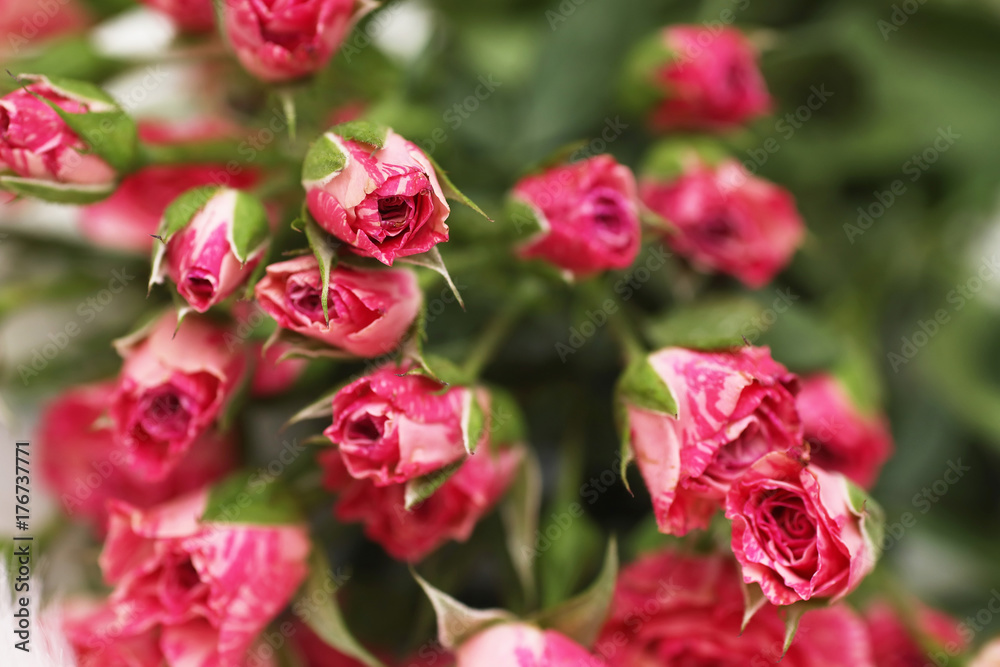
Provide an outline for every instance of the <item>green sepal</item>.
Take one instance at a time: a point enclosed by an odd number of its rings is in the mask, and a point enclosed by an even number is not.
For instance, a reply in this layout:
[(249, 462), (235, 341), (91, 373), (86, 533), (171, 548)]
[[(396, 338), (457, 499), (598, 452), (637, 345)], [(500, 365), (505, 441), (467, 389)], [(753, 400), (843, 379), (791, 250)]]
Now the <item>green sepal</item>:
[(542, 627), (554, 629), (572, 639), (583, 646), (591, 646), (596, 639), (604, 623), (611, 604), (618, 572), (617, 541), (613, 536), (608, 543), (603, 567), (594, 582), (582, 593), (551, 608), (538, 613), (532, 618)]
[(447, 174), (440, 166), (430, 155), (426, 155), (426, 157), (433, 167), (440, 186), (445, 197), (463, 204), (491, 222), (493, 221), (477, 204), (459, 190), (450, 179)]
[(454, 475), (465, 461), (463, 459), (417, 478), (406, 481), (404, 497), (404, 509), (408, 511), (429, 498), (449, 479)]
[(640, 41), (627, 58), (625, 68), (620, 79), (621, 98), (626, 108), (636, 113), (643, 113), (663, 99), (664, 95), (655, 79), (657, 70), (671, 60), (673, 55), (664, 42), (662, 31), (658, 31), (653, 35)]
[(328, 311), (330, 272), (337, 266), (337, 250), (340, 244), (337, 240), (320, 227), (306, 210), (303, 210), (301, 218), (304, 222), (304, 230), (309, 246), (317, 260), (322, 281), (321, 303), (325, 321), (329, 325), (329, 309)]
[(329, 131), (345, 139), (363, 143), (378, 149), (384, 148), (389, 128), (383, 125), (361, 120), (356, 120), (339, 124), (333, 127)]
[(517, 238), (530, 238), (548, 231), (551, 227), (541, 211), (530, 203), (516, 196), (512, 195), (507, 198), (505, 205), (505, 217), (513, 223), (515, 234)]
[(464, 302), (441, 256), (439, 249), (435, 246), (428, 251), (420, 254), (407, 257), (402, 257), (397, 260), (403, 263), (419, 266), (430, 269), (440, 274), (445, 280), (455, 297), (461, 308), (464, 310)]
[(431, 585), (415, 572), (411, 571), (412, 575), (428, 597), (435, 611), (438, 630), (438, 641), (445, 649), (454, 650), (465, 640), (495, 624), (516, 622), (517, 618), (508, 611), (498, 609), (478, 610), (469, 607)]
[(266, 210), (260, 199), (246, 192), (237, 190), (232, 220), (230, 246), (236, 258), (243, 264), (267, 242), (270, 229)]
[(159, 241), (153, 248), (151, 258), (151, 269), (148, 290), (151, 291), (154, 284), (163, 282), (164, 272), (162, 265), (168, 243), (173, 236), (185, 228), (199, 211), (223, 188), (219, 186), (203, 186), (190, 189), (175, 198), (166, 208), (160, 221), (157, 233), (154, 237)]
[(483, 434), (486, 423), (486, 415), (479, 401), (474, 388), (470, 387), (467, 391), (463, 407), (462, 424), (463, 443), (467, 454), (473, 455)]
[(95, 186), (53, 182), (40, 179), (33, 179), (10, 175), (2, 175), (0, 179), (0, 188), (19, 195), (56, 203), (81, 205), (93, 203), (106, 199), (113, 193), (115, 188), (114, 184), (110, 184)]
[[(860, 517), (861, 530), (871, 554), (876, 562), (881, 556), (885, 530), (885, 512), (879, 504), (859, 486), (844, 477), (844, 482), (847, 486), (849, 503), (856, 516)], [(876, 564), (872, 563), (872, 570)]]
[(330, 572), (329, 567), (321, 555), (314, 551), (310, 561), (309, 575), (302, 589), (292, 605), (292, 613), (307, 625), (322, 641), (342, 654), (355, 659), (368, 667), (385, 667), (383, 663), (366, 650), (351, 634), (344, 620), (335, 596), (337, 586), (332, 590), (328, 590), (327, 581), (337, 582), (336, 577)]
[(641, 357), (630, 363), (620, 378), (616, 387), (616, 397), (618, 401), (647, 410), (663, 413), (676, 417), (678, 413), (678, 407), (670, 389), (661, 377), (652, 366), (647, 356)]
[(337, 140), (333, 135), (326, 133), (318, 138), (310, 147), (304, 159), (301, 176), (304, 186), (325, 182), (344, 169), (347, 163), (347, 155), (341, 148)]
[(261, 525), (280, 525), (297, 524), (303, 522), (303, 515), (293, 496), (275, 479), (269, 479), (256, 472), (243, 471), (232, 475), (210, 489), (208, 501), (202, 516), (202, 521), (209, 522)]
[(731, 157), (723, 145), (716, 140), (705, 138), (687, 138), (683, 139), (671, 139), (660, 141), (652, 148), (643, 161), (640, 173), (643, 177), (650, 177), (660, 180), (672, 180), (689, 171), (694, 167), (700, 165), (714, 167)]
[(527, 447), (523, 447), (523, 454), (517, 475), (508, 491), (500, 509), (505, 531), (505, 540), (508, 553), (523, 590), (526, 604), (532, 605), (537, 594), (535, 568), (536, 557), (535, 544), (538, 529), (543, 487), (541, 466), (534, 451)]

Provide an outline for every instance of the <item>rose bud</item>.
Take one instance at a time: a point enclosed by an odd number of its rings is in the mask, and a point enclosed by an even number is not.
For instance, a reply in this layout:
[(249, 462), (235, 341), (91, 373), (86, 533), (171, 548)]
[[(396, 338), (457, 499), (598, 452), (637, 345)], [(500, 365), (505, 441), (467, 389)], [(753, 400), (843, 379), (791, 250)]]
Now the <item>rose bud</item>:
[(876, 667), (923, 667), (934, 662), (934, 654), (944, 651), (952, 657), (967, 650), (972, 635), (967, 626), (948, 616), (923, 604), (914, 598), (907, 598), (904, 611), (906, 616), (898, 614), (887, 602), (877, 601), (865, 613), (873, 645)]
[(196, 316), (186, 317), (178, 329), (176, 315), (172, 312), (164, 315), (139, 337), (124, 339), (115, 344), (125, 360), (115, 391), (111, 397), (109, 411), (116, 440), (126, 448), (125, 461), (136, 477), (151, 481), (161, 480), (174, 470), (197, 438), (210, 428), (242, 381), (247, 363), (243, 349), (229, 345), (226, 340), (227, 330)]
[(242, 191), (208, 186), (189, 191), (177, 198), (166, 210), (159, 231), (160, 244), (155, 248), (150, 285), (161, 283), (166, 275), (174, 282), (179, 293), (194, 311), (202, 313), (228, 297), (248, 279), (263, 256), (269, 233), (267, 214), (263, 205), (257, 198)]
[[(467, 458), (454, 473), (427, 497), (407, 508), (407, 484), (402, 483), (379, 486), (369, 479), (355, 479), (349, 475), (339, 452), (332, 450), (322, 453), (319, 460), (325, 471), (324, 484), (329, 490), (340, 493), (333, 512), (339, 521), (364, 523), (366, 537), (381, 545), (394, 559), (417, 563), (450, 539), (463, 543), (469, 538), (479, 520), (489, 512), (505, 492), (512, 482), (523, 453), (519, 448), (503, 448), (495, 454), (489, 451), (488, 441), (477, 446), (476, 454)], [(441, 470), (442, 477), (449, 474)]]
[[(200, 186), (223, 184), (238, 189), (251, 188), (258, 180), (258, 172), (249, 168), (228, 169), (225, 164), (198, 164), (155, 165), (142, 168), (125, 177), (111, 196), (106, 200), (80, 208), (80, 232), (90, 241), (101, 246), (148, 253), (158, 241), (153, 238), (168, 205), (185, 192)], [(155, 148), (184, 149), (186, 145), (218, 141), (231, 133), (232, 129), (225, 124), (211, 119), (184, 123), (140, 122), (138, 132), (142, 142)]]
[(213, 6), (213, 0), (140, 0), (146, 5), (164, 14), (184, 32), (206, 32), (212, 30), (215, 25), (215, 12)]
[(730, 489), (726, 499), (726, 517), (732, 521), (732, 549), (743, 570), (744, 582), (758, 584), (769, 601), (777, 605), (788, 605), (802, 600), (819, 599), (839, 600), (855, 589), (866, 575), (873, 570), (880, 553), (883, 526), (881, 509), (860, 490), (841, 475), (824, 471), (781, 452), (774, 452), (757, 461)]
[(765, 82), (759, 70), (757, 52), (742, 34), (734, 28), (709, 28), (702, 26), (674, 25), (664, 29), (634, 58), (630, 95), (656, 104), (649, 117), (650, 125), (656, 130), (662, 131), (678, 129), (723, 130), (731, 129), (770, 111), (771, 101)]
[(324, 312), (321, 299), (323, 283), (317, 260), (309, 255), (267, 266), (265, 277), (255, 286), (255, 295), (263, 310), (272, 316), (282, 328), (291, 330), (361, 357), (376, 357), (396, 349), (418, 314), (422, 303), (422, 296), (414, 272), (403, 269), (373, 270), (338, 265), (330, 271), (327, 292), (328, 319)]
[(279, 341), (273, 344), (265, 350), (263, 344), (258, 343), (253, 345), (257, 358), (250, 384), (251, 395), (258, 397), (268, 397), (282, 394), (293, 386), (308, 366), (308, 359), (294, 358), (281, 359), (292, 347)]
[(992, 640), (982, 648), (969, 665), (969, 667), (1000, 667), (1000, 638)]
[(43, 621), (47, 636), (54, 637), (57, 630), (75, 659), (71, 664), (77, 667), (139, 667), (164, 665), (164, 659), (156, 635), (152, 630), (138, 631), (134, 633), (123, 633), (123, 622), (132, 623), (141, 611), (138, 605), (117, 609), (106, 600), (70, 599), (46, 611)]
[(474, 635), (459, 646), (456, 652), (456, 667), (601, 667), (604, 662), (588, 653), (586, 649), (555, 630), (542, 630), (528, 623), (517, 622), (494, 625)]
[[(0, 187), (16, 194), (65, 203), (85, 203), (105, 198), (113, 191), (118, 173), (126, 170), (133, 160), (136, 146), (136, 130), (133, 122), (104, 92), (88, 83), (33, 76), (20, 78), (30, 84), (0, 98)], [(98, 138), (92, 144), (90, 137)]]
[(728, 273), (754, 289), (765, 285), (789, 263), (804, 235), (804, 225), (791, 195), (783, 188), (749, 174), (736, 160), (727, 159), (715, 166), (700, 163), (690, 164), (684, 173), (666, 179), (646, 176), (641, 180), (640, 189), (642, 203), (672, 226), (665, 240), (677, 253), (691, 260), (698, 269)]
[(181, 459), (174, 470), (161, 480), (151, 481), (133, 476), (131, 468), (126, 464), (127, 451), (116, 442), (111, 425), (102, 420), (114, 395), (115, 383), (108, 382), (76, 387), (60, 395), (43, 412), (38, 437), (40, 470), (45, 483), (59, 498), (66, 514), (87, 520), (101, 533), (105, 531), (108, 499), (118, 499), (143, 509), (169, 500), (217, 480), (236, 467), (235, 447), (230, 437), (210, 431), (201, 436)]
[(760, 667), (779, 664), (783, 667), (873, 667), (871, 643), (864, 622), (844, 604), (807, 612), (801, 619), (798, 631), (787, 652), (783, 653), (786, 625), (775, 606), (764, 604), (743, 627), (744, 599), (738, 571), (730, 556), (720, 554), (698, 555), (668, 549), (643, 556), (620, 571), (609, 615), (595, 645), (595, 652), (604, 657), (610, 667), (635, 667), (639, 665), (711, 665), (715, 667)]
[[(108, 535), (98, 562), (107, 583), (114, 587), (109, 600), (119, 610), (135, 609), (135, 613), (120, 612), (122, 634), (129, 635), (157, 629), (159, 648), (169, 665), (239, 665), (258, 636), (290, 600), (308, 573), (307, 560), (310, 550), (307, 525), (298, 521), (282, 523), (276, 515), (286, 507), (270, 495), (251, 494), (245, 484), (237, 493), (256, 500), (249, 503), (236, 501), (239, 496), (214, 490), (202, 490), (145, 511), (117, 501), (111, 502)], [(253, 518), (263, 511), (255, 503), (273, 505), (264, 513), (268, 522), (257, 524)], [(236, 524), (224, 519), (231, 513)]]
[(828, 471), (841, 473), (863, 488), (870, 488), (875, 482), (883, 465), (892, 454), (893, 442), (884, 416), (880, 414), (865, 414), (854, 402), (843, 385), (833, 375), (817, 374), (802, 380), (801, 388), (796, 400), (798, 409), (804, 428), (804, 438), (809, 445), (811, 463)]
[(608, 155), (600, 155), (582, 161), (551, 167), (540, 173), (527, 176), (516, 184), (511, 193), (512, 204), (529, 212), (539, 231), (519, 249), (521, 258), (542, 258), (579, 277), (609, 269), (628, 268), (640, 249), (640, 232), (636, 183), (631, 171)]
[(49, 11), (44, 14), (47, 20), (41, 21), (35, 18), (40, 8), (38, 0), (5, 0), (0, 7), (0, 35), (5, 36), (0, 42), (0, 60), (8, 62), (54, 38), (85, 30), (89, 22), (87, 12), (78, 0), (65, 0), (61, 2), (58, 11)]
[(431, 162), (419, 148), (391, 130), (365, 127), (366, 133), (354, 133), (360, 123), (349, 123), (331, 129), (313, 144), (305, 160), (302, 176), (309, 211), (321, 227), (345, 243), (354, 254), (374, 258), (390, 267), (396, 258), (427, 252), (437, 244), (448, 240), (449, 229), (445, 221), (451, 212), (437, 174)]
[(222, 4), (221, 19), (224, 31), (239, 61), (247, 71), (262, 80), (270, 82), (286, 81), (314, 74), (325, 66), (356, 22), (375, 7), (376, 3), (369, 0), (306, 0), (290, 3), (279, 0), (228, 0)]
[(467, 432), (475, 411), (482, 410), (468, 387), (446, 385), (422, 374), (407, 374), (408, 366), (385, 366), (349, 384), (339, 391), (332, 400), (333, 422), (323, 433), (338, 447), (348, 473), (356, 479), (370, 479), (378, 486), (402, 483), (430, 473), (463, 459), (471, 448), (469, 440), (479, 440)]
[[(759, 458), (772, 451), (802, 452), (802, 428), (795, 407), (796, 377), (771, 358), (769, 348), (747, 346), (725, 351), (708, 352), (669, 347), (650, 354), (648, 362), (622, 377), (618, 400), (623, 403), (629, 424), (630, 446), (649, 491), (660, 532), (682, 536), (692, 529), (707, 528), (712, 515), (721, 508), (730, 486)], [(668, 388), (676, 407), (655, 409), (642, 400), (643, 383)]]

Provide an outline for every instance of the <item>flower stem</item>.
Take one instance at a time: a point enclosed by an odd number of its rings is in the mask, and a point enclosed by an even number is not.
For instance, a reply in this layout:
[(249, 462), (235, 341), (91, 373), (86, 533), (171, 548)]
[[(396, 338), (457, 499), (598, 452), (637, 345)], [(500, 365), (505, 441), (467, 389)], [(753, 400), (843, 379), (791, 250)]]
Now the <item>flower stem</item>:
[(463, 369), (469, 377), (478, 378), (481, 372), (492, 359), (501, 344), (507, 337), (514, 324), (520, 319), (529, 304), (533, 301), (537, 294), (536, 285), (531, 281), (522, 281), (502, 307), (487, 324), (482, 334), (474, 344), (466, 358)]

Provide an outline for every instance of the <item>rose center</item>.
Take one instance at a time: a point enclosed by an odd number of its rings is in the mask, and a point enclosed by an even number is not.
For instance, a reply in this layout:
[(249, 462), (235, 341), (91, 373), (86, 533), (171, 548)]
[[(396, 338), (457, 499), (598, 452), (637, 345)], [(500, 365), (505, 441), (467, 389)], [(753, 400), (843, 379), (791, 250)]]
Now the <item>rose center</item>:
[(598, 187), (592, 192), (585, 205), (585, 211), (593, 222), (593, 230), (602, 243), (615, 247), (624, 247), (630, 243), (630, 230), (627, 220), (626, 203), (620, 192), (608, 187)]
[(140, 425), (144, 432), (159, 440), (171, 440), (182, 436), (186, 433), (191, 416), (185, 405), (185, 401), (175, 390), (172, 386), (163, 386), (147, 392), (143, 397), (140, 407), (141, 412)]
[(373, 442), (379, 440), (382, 436), (385, 419), (384, 417), (379, 418), (373, 415), (367, 414), (351, 423), (347, 432), (348, 437), (352, 440), (365, 440)]
[(398, 196), (381, 197), (377, 204), (382, 228), (390, 233), (398, 233), (406, 226), (413, 208), (412, 203), (409, 198)]

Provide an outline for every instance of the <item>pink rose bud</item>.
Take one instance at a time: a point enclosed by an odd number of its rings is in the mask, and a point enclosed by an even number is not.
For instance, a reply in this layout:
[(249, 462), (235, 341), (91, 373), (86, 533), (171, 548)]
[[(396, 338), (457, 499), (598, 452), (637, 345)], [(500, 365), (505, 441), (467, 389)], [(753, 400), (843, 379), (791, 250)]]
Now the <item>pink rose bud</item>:
[(290, 350), (292, 346), (277, 341), (265, 350), (263, 344), (258, 343), (253, 345), (257, 358), (252, 377), (250, 387), (251, 394), (256, 397), (268, 397), (281, 394), (290, 389), (306, 369), (308, 365), (308, 360), (300, 358), (289, 358), (282, 360), (283, 355)]
[(354, 254), (374, 258), (389, 266), (397, 258), (426, 252), (437, 244), (448, 240), (449, 229), (446, 222), (450, 209), (433, 165), (418, 147), (392, 131), (355, 122), (330, 129), (313, 144), (305, 160), (302, 176), (309, 211), (321, 227), (345, 243)]
[[(117, 610), (137, 610), (120, 625), (124, 635), (156, 630), (159, 648), (169, 665), (240, 665), (259, 634), (289, 602), (308, 572), (307, 559), (311, 548), (305, 523), (254, 522), (252, 514), (256, 506), (202, 490), (148, 510), (140, 510), (125, 503), (111, 502), (108, 534), (99, 562), (106, 582), (114, 587), (110, 600)], [(218, 513), (232, 515), (232, 522), (219, 517)]]
[[(651, 496), (660, 532), (682, 536), (692, 529), (707, 528), (712, 515), (721, 507), (731, 486), (756, 460), (773, 451), (802, 453), (802, 428), (795, 407), (796, 377), (771, 358), (769, 348), (747, 346), (725, 351), (708, 352), (669, 347), (650, 354), (648, 362), (622, 378), (618, 399), (624, 403), (630, 428), (631, 448)], [(652, 385), (669, 390), (674, 406), (654, 406), (641, 399)]]
[(125, 359), (109, 409), (115, 438), (126, 448), (126, 463), (137, 477), (152, 481), (161, 480), (174, 470), (197, 438), (211, 427), (243, 379), (247, 363), (243, 349), (227, 344), (227, 330), (196, 316), (187, 317), (178, 329), (176, 314), (170, 312), (163, 316), (137, 339), (118, 341), (118, 351)]
[(804, 438), (809, 445), (811, 463), (828, 471), (841, 473), (863, 488), (870, 488), (875, 482), (883, 465), (891, 455), (894, 448), (886, 420), (882, 414), (866, 414), (853, 402), (845, 388), (835, 377), (825, 374), (818, 374), (802, 380), (800, 392), (797, 396), (797, 407), (804, 426)]
[(347, 385), (335, 395), (332, 402), (333, 423), (323, 432), (338, 448), (349, 475), (358, 479), (370, 479), (378, 486), (401, 483), (427, 474), (459, 461), (471, 450), (469, 429), (474, 412), (480, 409), (469, 388), (457, 386), (449, 387), (422, 374), (406, 374), (410, 367), (385, 366)]
[[(541, 258), (580, 277), (609, 269), (627, 268), (637, 256), (640, 246), (637, 189), (632, 172), (608, 155), (600, 155), (585, 160), (548, 168), (544, 172), (524, 177), (512, 190), (513, 205), (520, 207), (538, 230), (519, 250), (522, 258)], [(521, 227), (523, 218), (519, 218), (516, 223)]]
[(0, 98), (0, 187), (16, 194), (67, 203), (85, 203), (105, 198), (113, 191), (117, 174), (129, 168), (135, 153), (136, 133), (134, 124), (103, 91), (87, 83), (34, 76), (20, 79), (32, 83)]
[(982, 648), (969, 665), (969, 667), (1000, 667), (1000, 638), (992, 640)]
[(949, 657), (963, 653), (968, 647), (967, 626), (943, 613), (928, 607), (915, 599), (909, 598), (905, 602), (904, 616), (899, 613), (888, 603), (881, 601), (874, 603), (865, 613), (869, 631), (872, 639), (876, 667), (907, 667), (934, 664), (934, 654), (939, 653)]
[(637, 59), (637, 85), (643, 90), (630, 92), (650, 93), (657, 105), (650, 115), (650, 124), (654, 129), (662, 131), (679, 129), (718, 130), (731, 129), (769, 112), (772, 104), (765, 82), (759, 70), (757, 52), (738, 30), (731, 28), (710, 28), (702, 26), (677, 25), (665, 28), (650, 46), (651, 52)]
[(75, 32), (85, 30), (89, 22), (87, 12), (78, 0), (63, 0), (57, 9), (45, 13), (46, 20), (42, 21), (36, 18), (40, 8), (39, 0), (5, 0), (0, 7), (0, 35), (4, 35), (0, 42), (0, 59), (6, 62), (32, 51), (48, 40)]
[(145, 508), (164, 502), (217, 480), (236, 467), (235, 447), (229, 437), (210, 431), (201, 436), (181, 459), (174, 470), (161, 480), (152, 481), (136, 476), (126, 462), (128, 452), (116, 442), (111, 424), (103, 420), (116, 388), (113, 382), (76, 387), (62, 394), (47, 407), (40, 420), (39, 445), (39, 464), (42, 477), (52, 492), (57, 495), (65, 512), (72, 517), (82, 517), (103, 534), (106, 525), (108, 500), (117, 499)]
[(302, 0), (294, 3), (281, 0), (227, 0), (222, 4), (221, 15), (223, 28), (238, 59), (245, 69), (261, 80), (272, 82), (285, 81), (311, 75), (325, 67), (354, 24), (377, 5), (369, 0)]
[(403, 561), (418, 562), (449, 540), (464, 542), (469, 538), (479, 520), (488, 513), (503, 495), (512, 482), (523, 452), (516, 448), (505, 448), (493, 455), (486, 443), (481, 443), (473, 456), (467, 458), (451, 476), (445, 470), (438, 473), (447, 479), (427, 497), (408, 507), (408, 487), (404, 482), (380, 487), (368, 479), (355, 479), (349, 475), (339, 452), (333, 449), (320, 455), (320, 463), (325, 469), (324, 484), (329, 490), (340, 493), (334, 512), (338, 520), (345, 522), (362, 522), (365, 526), (365, 534), (384, 548), (392, 557)]
[(341, 263), (330, 271), (327, 293), (327, 317), (324, 313), (321, 299), (323, 283), (317, 260), (309, 255), (267, 266), (265, 277), (256, 285), (255, 295), (262, 308), (283, 327), (361, 357), (376, 357), (396, 349), (418, 314), (422, 303), (422, 295), (413, 271), (401, 269), (375, 270), (349, 267)]
[[(159, 242), (153, 239), (167, 206), (185, 192), (200, 186), (223, 185), (239, 189), (251, 188), (258, 180), (258, 173), (253, 169), (241, 167), (229, 169), (223, 164), (185, 164), (181, 165), (156, 165), (142, 168), (125, 177), (112, 195), (103, 201), (83, 207), (80, 211), (80, 231), (90, 241), (101, 246), (148, 252)], [(144, 122), (139, 124), (139, 135), (144, 143), (158, 147), (171, 147), (220, 139), (230, 133), (230, 128), (219, 122), (211, 120), (200, 120), (195, 123), (162, 123)]]
[(215, 12), (213, 6), (213, 0), (140, 0), (145, 4), (161, 12), (167, 16), (182, 30), (188, 32), (204, 32), (212, 30), (215, 25)]
[(189, 191), (177, 198), (166, 210), (159, 230), (160, 244), (155, 250), (150, 285), (162, 282), (165, 275), (174, 282), (179, 293), (196, 312), (203, 312), (228, 297), (249, 278), (264, 252), (269, 234), (267, 214), (262, 203), (253, 196), (239, 190), (205, 187)]
[(846, 604), (810, 611), (803, 616), (793, 642), (783, 657), (786, 626), (776, 607), (766, 604), (743, 627), (744, 599), (738, 571), (731, 557), (721, 554), (699, 555), (667, 549), (644, 556), (620, 571), (609, 616), (595, 645), (595, 652), (604, 658), (610, 667), (636, 667), (640, 665), (709, 665), (716, 667), (874, 667), (871, 644), (864, 623)]
[(552, 630), (542, 630), (526, 623), (507, 623), (492, 626), (478, 633), (460, 645), (456, 652), (456, 667), (601, 667), (604, 662), (588, 653), (586, 649), (560, 633)]
[(873, 570), (880, 552), (883, 527), (881, 509), (858, 488), (841, 475), (824, 471), (781, 452), (774, 452), (757, 461), (730, 489), (726, 499), (726, 517), (732, 520), (732, 549), (743, 570), (744, 582), (758, 584), (769, 601), (778, 606), (815, 598), (839, 600), (855, 589), (866, 575)]
[(767, 284), (789, 263), (804, 235), (804, 225), (791, 195), (783, 188), (749, 174), (737, 161), (729, 159), (714, 167), (697, 163), (678, 176), (667, 179), (643, 177), (640, 188), (642, 201), (647, 207), (670, 223), (673, 229), (665, 240), (679, 254), (690, 259), (699, 269), (724, 273), (734, 276), (750, 287), (756, 288)]
[(86, 599), (71, 599), (46, 612), (44, 620), (47, 629), (54, 633), (57, 628), (75, 657), (74, 667), (150, 667), (164, 665), (164, 659), (156, 634), (151, 630), (127, 632), (122, 627), (134, 623), (142, 612), (138, 604), (116, 608), (108, 602)]

